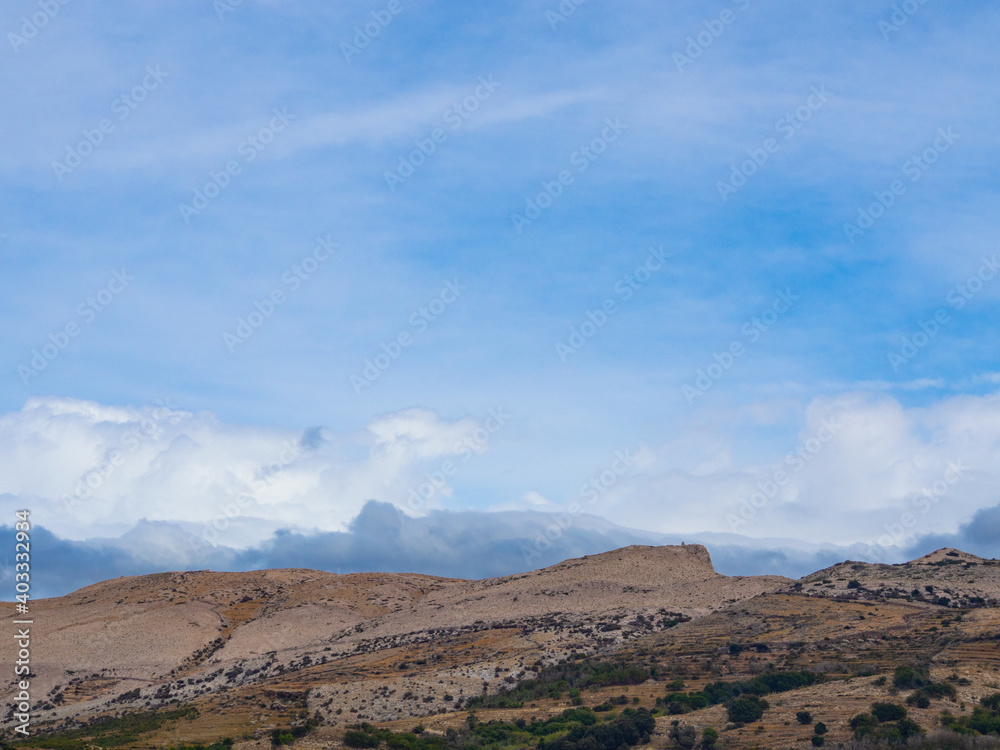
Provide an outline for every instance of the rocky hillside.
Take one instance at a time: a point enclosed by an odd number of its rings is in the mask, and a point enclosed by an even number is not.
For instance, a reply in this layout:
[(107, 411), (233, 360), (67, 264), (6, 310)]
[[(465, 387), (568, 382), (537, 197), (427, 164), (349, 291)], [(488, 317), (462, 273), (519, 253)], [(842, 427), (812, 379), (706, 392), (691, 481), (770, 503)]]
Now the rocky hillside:
[(817, 572), (802, 579), (801, 590), (812, 595), (851, 599), (925, 601), (933, 604), (972, 607), (987, 605), (993, 607), (1000, 605), (1000, 561), (988, 560), (950, 548), (943, 548), (918, 559), (899, 565), (876, 564), (848, 561)]
[[(74, 719), (113, 707), (152, 707), (250, 688), (297, 674), (303, 685), (320, 686), (338, 670), (320, 668), (333, 661), (391, 653), (483, 633), (505, 647), (472, 648), (462, 665), (442, 683), (460, 694), (500, 688), (503, 679), (524, 677), (531, 662), (549, 663), (575, 651), (588, 654), (790, 584), (780, 576), (728, 577), (717, 574), (703, 545), (674, 547), (631, 547), (566, 562), (526, 574), (474, 581), (404, 574), (335, 574), (305, 570), (277, 570), (243, 573), (187, 572), (123, 578), (92, 585), (63, 597), (33, 603), (35, 654), (33, 686), (41, 716), (50, 721)], [(387, 700), (378, 711), (368, 708), (372, 718), (396, 718), (443, 699), (444, 689), (400, 683), (399, 694), (412, 693), (412, 699)], [(349, 689), (350, 694), (366, 695), (369, 688), (362, 679)], [(12, 642), (2, 643), (4, 658), (12, 657)]]

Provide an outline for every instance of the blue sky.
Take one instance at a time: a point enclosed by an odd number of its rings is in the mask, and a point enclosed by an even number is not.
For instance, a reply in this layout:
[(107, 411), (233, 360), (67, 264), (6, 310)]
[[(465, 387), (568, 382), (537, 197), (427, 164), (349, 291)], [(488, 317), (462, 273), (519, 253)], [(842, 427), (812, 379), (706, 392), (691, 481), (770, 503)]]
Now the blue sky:
[[(970, 466), (946, 497), (893, 543), (958, 529), (978, 511), (1000, 503), (998, 335), (998, 155), (994, 5), (980, 1), (808, 5), (785, 2), (565, 3), (532, 1), (491, 3), (379, 2), (142, 2), (112, 9), (84, 0), (61, 4), (17, 1), (0, 10), (4, 92), (0, 306), (0, 442), (19, 459), (0, 488), (5, 505), (34, 505), (36, 522), (73, 539), (121, 534), (143, 519), (204, 524), (290, 441), (317, 427), (310, 455), (280, 466), (296, 482), (268, 484), (267, 512), (240, 512), (256, 530), (232, 544), (258, 543), (278, 527), (342, 531), (368, 498), (406, 506), (407, 493), (450, 457), (461, 464), (426, 509), (560, 511), (625, 450), (636, 457), (588, 513), (662, 533), (709, 531), (854, 543), (878, 538), (957, 461)], [(75, 516), (64, 498), (117, 448), (129, 428), (167, 404), (171, 414)], [(846, 425), (745, 525), (730, 517), (829, 417)], [(512, 415), (468, 460), (453, 446), (498, 408)], [(400, 334), (409, 342), (369, 386), (352, 382)], [(281, 303), (238, 345), (239, 325), (275, 292)], [(181, 209), (213, 182), (226, 184), (196, 212)], [(590, 319), (604, 320), (569, 356), (563, 349)], [(873, 203), (879, 216), (861, 233), (848, 230)], [(365, 47), (346, 51), (367, 23), (379, 27)]]

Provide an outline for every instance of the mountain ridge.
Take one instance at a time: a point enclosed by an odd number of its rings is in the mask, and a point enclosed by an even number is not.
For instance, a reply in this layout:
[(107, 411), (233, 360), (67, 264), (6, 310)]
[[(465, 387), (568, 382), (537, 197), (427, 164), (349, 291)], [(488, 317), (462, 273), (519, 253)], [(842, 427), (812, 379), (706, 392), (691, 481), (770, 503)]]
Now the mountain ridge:
[[(611, 658), (646, 642), (662, 649), (666, 643), (689, 643), (689, 650), (718, 637), (717, 622), (729, 633), (758, 632), (772, 614), (748, 617), (740, 612), (773, 612), (779, 601), (788, 611), (801, 610), (803, 623), (812, 621), (816, 607), (833, 606), (856, 614), (875, 604), (900, 612), (901, 621), (959, 607), (970, 608), (972, 622), (1000, 597), (1000, 563), (944, 548), (904, 564), (890, 565), (846, 561), (796, 580), (779, 576), (726, 576), (716, 572), (708, 549), (699, 544), (637, 545), (563, 561), (539, 570), (487, 579), (464, 579), (402, 573), (335, 573), (299, 568), (240, 572), (186, 571), (117, 578), (92, 584), (64, 596), (32, 602), (35, 642), (46, 644), (33, 663), (36, 712), (52, 728), (113, 711), (164, 710), (171, 705), (212, 706), (214, 712), (247, 712), (278, 695), (299, 696), (271, 718), (278, 722), (305, 705), (333, 727), (358, 719), (389, 721), (449, 711), (459, 702), (484, 693), (494, 694), (569, 658)], [(845, 641), (820, 618), (816, 622), (827, 640)], [(5, 616), (14, 618), (13, 605), (4, 603)], [(4, 643), (0, 653), (12, 657), (11, 645)]]

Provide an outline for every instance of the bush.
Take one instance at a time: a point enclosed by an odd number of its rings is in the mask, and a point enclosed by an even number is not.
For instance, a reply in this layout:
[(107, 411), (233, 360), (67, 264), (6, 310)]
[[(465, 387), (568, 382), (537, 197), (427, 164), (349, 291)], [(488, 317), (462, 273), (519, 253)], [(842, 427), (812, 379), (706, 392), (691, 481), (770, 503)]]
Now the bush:
[(904, 740), (914, 736), (917, 736), (923, 733), (921, 727), (912, 720), (904, 718), (897, 722), (896, 726), (900, 732)]
[(812, 723), (813, 719), (809, 711), (798, 711), (796, 714), (796, 719), (798, 723), (804, 725), (808, 725)]
[(930, 706), (930, 699), (926, 692), (921, 689), (910, 695), (906, 700), (906, 704), (910, 706), (914, 705), (918, 708), (925, 709)]
[(860, 582), (852, 579), (848, 582), (847, 587), (849, 589), (857, 589), (861, 588)]
[(670, 723), (672, 727), (669, 737), (679, 746), (685, 748), (693, 748), (697, 741), (697, 732), (693, 727), (686, 725), (682, 725), (677, 719)]
[(709, 750), (716, 747), (719, 737), (719, 732), (713, 728), (709, 727), (704, 729), (702, 737), (702, 748)]
[(681, 748), (693, 748), (697, 740), (697, 734), (695, 728), (688, 726), (683, 726), (677, 728), (673, 734), (673, 738)]
[(761, 719), (765, 710), (768, 706), (767, 702), (755, 695), (742, 695), (729, 701), (726, 706), (729, 721), (736, 723), (751, 723)]
[(379, 746), (379, 739), (375, 736), (370, 735), (365, 732), (357, 730), (349, 730), (345, 733), (344, 740), (344, 744), (353, 748), (374, 748)]
[(947, 697), (953, 700), (957, 697), (957, 692), (953, 684), (945, 682), (938, 683), (930, 682), (921, 689), (929, 698), (934, 699)]
[(988, 708), (975, 707), (971, 716), (956, 717), (947, 712), (943, 712), (940, 719), (941, 725), (946, 728), (964, 734), (974, 733), (985, 734), (1000, 734), (1000, 711), (989, 706), (1000, 704), (1000, 693), (992, 696), (982, 698), (981, 702)]
[(875, 702), (872, 707), (872, 713), (877, 720), (881, 723), (895, 721), (903, 719), (907, 717), (907, 712), (903, 705), (883, 702)]
[(824, 722), (818, 722), (814, 728), (814, 733), (817, 735), (822, 735), (827, 733), (828, 729)]
[(857, 715), (852, 718), (849, 723), (850, 728), (854, 731), (857, 737), (862, 737), (868, 735), (877, 727), (878, 723), (874, 716), (866, 713)]
[(813, 735), (811, 738), (811, 742), (812, 746), (817, 747), (823, 747), (825, 744), (825, 738), (820, 735)]
[(467, 708), (519, 708), (529, 701), (555, 697), (570, 689), (640, 684), (653, 676), (652, 671), (644, 666), (623, 662), (592, 662), (588, 660), (569, 662), (546, 667), (534, 678), (522, 681), (510, 690), (490, 695), (475, 696), (466, 702)]
[(895, 669), (893, 682), (894, 686), (900, 689), (914, 689), (923, 687), (931, 683), (927, 669), (923, 667), (900, 666)]

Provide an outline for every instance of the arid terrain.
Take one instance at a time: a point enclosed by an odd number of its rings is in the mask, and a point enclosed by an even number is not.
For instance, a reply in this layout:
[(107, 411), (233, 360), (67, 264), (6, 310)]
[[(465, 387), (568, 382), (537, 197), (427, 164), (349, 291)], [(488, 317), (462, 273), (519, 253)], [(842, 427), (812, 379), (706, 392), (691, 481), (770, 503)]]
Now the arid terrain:
[[(63, 597), (32, 602), (33, 739), (23, 744), (45, 746), (44, 735), (80, 729), (102, 716), (161, 716), (155, 727), (118, 746), (163, 747), (233, 738), (237, 747), (271, 747), (271, 731), (311, 722), (294, 747), (341, 747), (346, 727), (364, 722), (402, 731), (421, 723), (429, 737), (468, 725), (470, 699), (478, 722), (545, 719), (573, 706), (607, 707), (608, 701), (656, 710), (652, 747), (677, 747), (675, 720), (698, 731), (717, 729), (722, 747), (809, 747), (814, 728), (796, 721), (796, 712), (807, 711), (828, 727), (826, 743), (844, 742), (854, 735), (847, 722), (877, 701), (903, 701), (909, 693), (893, 686), (893, 671), (901, 665), (925, 666), (934, 680), (954, 686), (954, 696), (911, 707), (909, 717), (932, 731), (943, 708), (960, 717), (1000, 687), (1000, 563), (945, 549), (901, 566), (846, 562), (796, 580), (773, 576), (728, 577), (716, 573), (704, 546), (627, 547), (519, 575), (475, 581), (404, 574), (334, 574), (308, 570), (274, 570), (245, 573), (171, 573), (104, 581)], [(817, 682), (771, 696), (762, 720), (744, 724), (730, 722), (721, 703), (680, 713), (663, 708), (670, 690), (698, 691), (711, 682), (747, 679), (784, 670), (817, 674)], [(500, 708), (486, 700), (560, 665), (614, 662), (647, 671), (645, 679), (592, 685), (581, 691), (555, 691)], [(2, 639), (3, 662), (13, 663), (15, 643)], [(4, 683), (5, 704), (11, 707), (15, 685)], [(9, 709), (3, 723), (9, 741), (14, 709)], [(6, 604), (5, 618), (14, 620), (13, 606)]]

